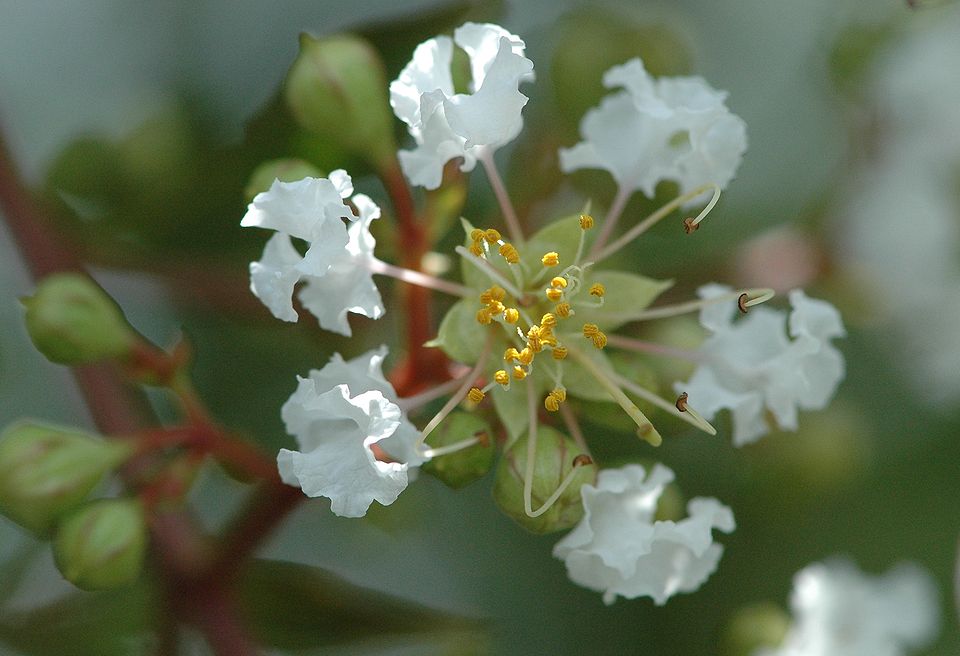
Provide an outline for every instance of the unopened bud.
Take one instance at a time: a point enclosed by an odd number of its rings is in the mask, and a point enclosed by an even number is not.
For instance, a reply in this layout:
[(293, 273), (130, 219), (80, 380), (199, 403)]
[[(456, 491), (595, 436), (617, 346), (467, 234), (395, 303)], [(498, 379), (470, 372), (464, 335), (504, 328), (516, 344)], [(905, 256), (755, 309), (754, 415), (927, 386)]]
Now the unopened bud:
[(483, 477), (492, 467), (496, 451), (490, 437), (491, 432), (487, 423), (475, 415), (464, 412), (453, 412), (430, 435), (430, 448), (440, 448), (477, 437), (477, 444), (452, 453), (438, 456), (421, 466), (422, 470), (436, 477), (451, 488), (459, 489)]
[(773, 603), (766, 602), (745, 607), (737, 611), (728, 623), (724, 633), (723, 648), (722, 652), (724, 656), (750, 656), (766, 649), (774, 649), (780, 645), (785, 637), (790, 626), (790, 619), (786, 612)]
[(130, 499), (102, 499), (85, 505), (67, 518), (58, 528), (54, 543), (54, 555), (57, 567), (66, 579), (78, 587), (87, 590), (109, 589), (128, 585), (136, 581), (141, 571), (147, 542), (146, 527), (143, 509), (138, 501)]
[(549, 510), (537, 517), (530, 518), (525, 511), (523, 475), (526, 467), (527, 437), (521, 437), (501, 459), (497, 467), (493, 492), (495, 501), (505, 513), (526, 529), (536, 533), (546, 533), (563, 530), (572, 527), (581, 519), (583, 512), (580, 491), (582, 485), (595, 482), (597, 467), (586, 463), (580, 456), (588, 457), (575, 442), (552, 428), (539, 425), (531, 499), (533, 510), (538, 509), (555, 491), (573, 467), (577, 469), (572, 481)]
[(393, 135), (392, 117), (386, 92), (388, 87), (382, 62), (377, 52), (368, 42), (355, 35), (340, 35), (317, 39), (303, 33), (300, 39), (300, 52), (290, 69), (284, 87), (284, 95), (294, 117), (301, 126), (349, 152), (367, 158), (376, 168), (382, 168), (394, 161), (397, 147)]
[(70, 365), (82, 364), (127, 355), (138, 338), (125, 319), (117, 304), (93, 281), (77, 273), (53, 274), (41, 281), (34, 296), (22, 299), (26, 312), (25, 321), (27, 330), (35, 346), (45, 357), (54, 362)]
[(78, 431), (30, 422), (21, 422), (11, 426), (0, 435), (0, 512), (19, 524), (39, 534), (45, 534), (59, 518), (79, 505), (100, 481), (104, 474), (124, 461), (133, 451), (132, 443), (102, 440)]

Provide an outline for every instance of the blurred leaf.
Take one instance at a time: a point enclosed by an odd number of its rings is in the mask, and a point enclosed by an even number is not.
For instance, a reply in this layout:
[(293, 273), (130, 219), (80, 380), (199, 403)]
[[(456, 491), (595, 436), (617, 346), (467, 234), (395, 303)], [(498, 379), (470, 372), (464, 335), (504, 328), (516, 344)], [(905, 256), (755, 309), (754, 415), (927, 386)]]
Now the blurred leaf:
[(894, 24), (892, 23), (850, 25), (841, 32), (830, 54), (829, 64), (831, 76), (836, 87), (846, 95), (855, 96), (862, 90), (866, 75), (872, 68), (879, 50), (890, 42), (896, 32)]
[(153, 600), (146, 584), (121, 591), (74, 594), (37, 609), (22, 613), (5, 613), (0, 620), (0, 641), (28, 656), (128, 656), (132, 653), (141, 653), (136, 647), (149, 629)]
[(254, 631), (265, 646), (283, 649), (303, 649), (355, 643), (376, 638), (412, 636), (429, 643), (445, 641), (451, 633), (475, 634), (475, 639), (482, 642), (479, 623), (475, 620), (455, 616), (381, 593), (356, 586), (326, 571), (305, 565), (287, 562), (256, 560), (248, 569), (241, 583), (241, 596)]
[(478, 302), (473, 299), (462, 299), (456, 303), (448, 310), (441, 323), (436, 338), (427, 343), (428, 346), (439, 347), (453, 360), (467, 364), (473, 364), (477, 361), (484, 347), (488, 326), (481, 325), (476, 318), (476, 314), (480, 307)]
[(590, 273), (584, 282), (584, 286), (588, 288), (596, 282), (605, 286), (604, 304), (600, 307), (583, 310), (583, 315), (602, 329), (612, 331), (641, 315), (654, 300), (673, 285), (673, 280), (657, 280), (643, 276), (620, 271), (598, 271)]

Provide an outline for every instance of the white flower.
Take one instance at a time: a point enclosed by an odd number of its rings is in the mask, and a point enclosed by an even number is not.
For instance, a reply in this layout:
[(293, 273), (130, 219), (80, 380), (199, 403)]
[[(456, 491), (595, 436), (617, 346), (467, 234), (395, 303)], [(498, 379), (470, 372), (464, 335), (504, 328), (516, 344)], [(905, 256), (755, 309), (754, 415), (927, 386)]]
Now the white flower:
[[(483, 148), (491, 151), (513, 140), (521, 131), (523, 123), (521, 112), (528, 99), (518, 91), (519, 83), (533, 79), (533, 63), (524, 56), (525, 42), (497, 25), (467, 23), (455, 30), (453, 39), (440, 35), (419, 45), (410, 61), (390, 87), (390, 101), (396, 116), (405, 122), (418, 147), (412, 150), (399, 152), (401, 167), (411, 183), (431, 189), (437, 188), (441, 183), (443, 166), (451, 159), (462, 157), (461, 171), (472, 171)], [(451, 71), (454, 43), (466, 51), (470, 59), (472, 77), (469, 94), (455, 94)]]
[[(829, 340), (845, 335), (839, 312), (827, 302), (809, 298), (800, 290), (794, 290), (788, 295), (793, 309), (789, 317), (789, 333), (794, 339), (787, 339), (787, 314), (763, 306), (751, 308), (748, 316), (735, 323), (736, 303), (718, 303), (706, 306), (701, 312), (701, 324), (713, 333), (698, 349), (703, 361), (686, 384), (675, 384), (676, 391), (689, 393), (689, 403), (709, 421), (723, 408), (731, 409), (734, 426), (733, 443), (738, 446), (755, 441), (770, 429), (763, 415), (765, 407), (772, 413), (781, 429), (797, 430), (799, 409), (816, 410), (825, 408), (844, 375), (844, 359)], [(730, 289), (721, 285), (706, 285), (697, 292), (704, 299), (729, 293)]]
[[(367, 196), (359, 193), (350, 199), (360, 212), (359, 219), (342, 200), (353, 192), (352, 181), (346, 171), (336, 170), (327, 179), (307, 178), (294, 183), (274, 182), (269, 191), (257, 194), (240, 225), (270, 228), (278, 231), (267, 243), (261, 260), (250, 264), (251, 290), (277, 318), (293, 322), (299, 318), (292, 304), (292, 294), (299, 281), (306, 283), (299, 293), (300, 302), (317, 318), (324, 329), (350, 336), (352, 331), (346, 317), (348, 313), (360, 314), (376, 320), (384, 314), (384, 306), (371, 274), (375, 241), (370, 233), (371, 222), (380, 217), (380, 208)], [(308, 247), (303, 257), (294, 246), (290, 237), (306, 240)], [(354, 221), (348, 229), (343, 219)]]
[[(281, 414), (288, 432), (296, 438), (300, 451), (282, 449), (278, 455), (278, 467), (284, 483), (301, 487), (308, 496), (329, 497), (334, 514), (347, 517), (363, 517), (373, 500), (389, 506), (408, 485), (410, 467), (423, 463), (415, 448), (419, 432), (404, 416), (395, 402), (396, 396), (392, 387), (382, 376), (381, 365), (386, 353), (386, 346), (346, 362), (337, 353), (323, 369), (311, 371), (307, 378), (298, 378), (298, 388), (282, 408)], [(399, 462), (385, 462), (377, 459), (373, 449), (374, 444)]]
[(845, 560), (833, 560), (807, 567), (795, 576), (791, 605), (795, 620), (782, 645), (778, 649), (757, 651), (756, 656), (902, 656), (909, 649), (922, 648), (937, 635), (939, 614), (935, 587), (928, 574), (916, 565), (901, 564), (880, 577), (868, 577), (861, 573), (853, 563)]
[(666, 77), (655, 80), (646, 72), (640, 59), (634, 59), (606, 71), (603, 79), (605, 87), (625, 89), (604, 98), (598, 107), (589, 110), (582, 120), (580, 130), (584, 140), (571, 148), (560, 150), (561, 169), (567, 173), (584, 168), (601, 168), (610, 172), (622, 189), (641, 190), (648, 198), (654, 195), (656, 185), (663, 180), (677, 181), (683, 194), (710, 182), (723, 188), (732, 180), (747, 146), (745, 123), (725, 106), (726, 93), (712, 89), (701, 77)]
[(597, 486), (583, 485), (581, 492), (585, 514), (580, 523), (554, 547), (554, 556), (565, 560), (569, 576), (576, 583), (603, 593), (604, 602), (610, 604), (620, 595), (629, 599), (649, 595), (661, 606), (674, 594), (697, 590), (715, 569), (723, 551), (722, 545), (713, 544), (712, 529), (717, 528), (728, 533), (736, 527), (731, 509), (711, 498), (694, 498), (688, 504), (689, 517), (678, 522), (654, 520), (658, 500), (664, 488), (674, 477), (672, 470), (657, 464), (645, 481), (645, 471), (640, 465), (630, 465), (614, 470), (607, 469), (599, 473)]

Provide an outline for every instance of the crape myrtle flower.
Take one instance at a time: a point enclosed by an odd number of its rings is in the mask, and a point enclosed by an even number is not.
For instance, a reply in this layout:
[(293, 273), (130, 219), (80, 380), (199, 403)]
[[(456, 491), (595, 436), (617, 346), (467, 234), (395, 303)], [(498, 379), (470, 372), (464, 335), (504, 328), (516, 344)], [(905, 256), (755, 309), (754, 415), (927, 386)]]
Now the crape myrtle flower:
[(733, 512), (713, 498), (694, 498), (688, 504), (688, 517), (679, 521), (655, 520), (658, 501), (666, 485), (673, 481), (674, 473), (659, 463), (646, 475), (642, 466), (634, 465), (600, 471), (596, 486), (587, 484), (581, 487), (584, 510), (583, 520), (554, 547), (554, 555), (565, 561), (570, 578), (580, 585), (602, 592), (604, 602), (611, 605), (619, 595), (631, 599), (641, 596), (651, 596), (657, 605), (663, 605), (675, 593), (696, 591), (715, 570), (724, 548), (713, 541), (713, 528), (729, 533), (735, 529)]
[(761, 649), (754, 656), (902, 656), (928, 645), (938, 634), (939, 612), (936, 588), (928, 573), (915, 564), (900, 564), (881, 576), (866, 576), (850, 560), (833, 559), (826, 562), (810, 565), (796, 574), (791, 599), (793, 623), (781, 645), (774, 649)]
[[(674, 385), (677, 391), (684, 391), (697, 400), (697, 407), (706, 419), (712, 419), (720, 409), (728, 409), (733, 413), (734, 443), (739, 446), (755, 441), (770, 430), (764, 413), (769, 410), (780, 428), (795, 431), (798, 426), (798, 409), (817, 410), (825, 408), (844, 374), (844, 358), (829, 340), (845, 335), (839, 312), (827, 302), (809, 298), (799, 289), (788, 293), (793, 310), (788, 314), (765, 307), (759, 308), (735, 323), (736, 306), (732, 304), (715, 304), (702, 308), (700, 318), (701, 324), (712, 333), (698, 348), (701, 363), (687, 382)], [(716, 284), (700, 287), (700, 298), (709, 299), (729, 294), (730, 288)]]

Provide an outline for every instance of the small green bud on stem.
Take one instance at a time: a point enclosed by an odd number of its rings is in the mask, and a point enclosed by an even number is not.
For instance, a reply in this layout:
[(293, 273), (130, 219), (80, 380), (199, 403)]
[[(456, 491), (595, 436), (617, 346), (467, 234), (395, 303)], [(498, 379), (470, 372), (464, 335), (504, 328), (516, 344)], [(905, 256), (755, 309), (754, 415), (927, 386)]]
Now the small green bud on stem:
[(133, 453), (134, 447), (132, 443), (102, 440), (78, 431), (30, 422), (21, 422), (8, 427), (0, 437), (0, 512), (19, 524), (41, 535), (49, 531), (58, 518), (78, 506), (97, 485), (105, 473), (116, 467)]
[(431, 434), (429, 439), (431, 448), (440, 448), (477, 437), (477, 443), (461, 450), (434, 458), (422, 466), (423, 471), (433, 475), (451, 488), (459, 489), (483, 477), (492, 467), (496, 450), (490, 437), (491, 432), (487, 423), (475, 415), (460, 411), (450, 414)]
[(34, 296), (22, 300), (26, 310), (25, 320), (28, 333), (37, 349), (52, 362), (68, 365), (76, 365), (126, 356), (139, 339), (114, 301), (94, 282), (85, 276), (72, 273), (64, 273), (50, 276), (41, 281)]
[(147, 543), (147, 533), (143, 508), (138, 501), (130, 499), (102, 499), (87, 504), (68, 517), (58, 528), (54, 543), (54, 557), (58, 568), (66, 579), (81, 589), (96, 590), (120, 587), (135, 582), (141, 571)]

